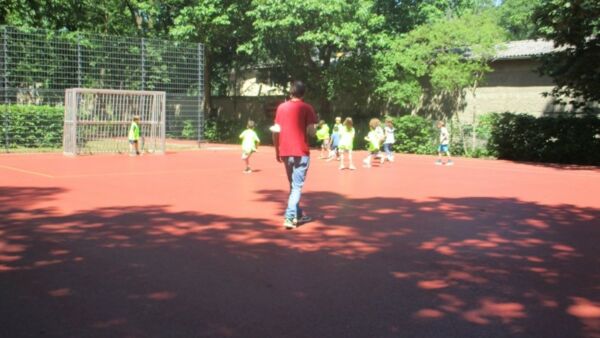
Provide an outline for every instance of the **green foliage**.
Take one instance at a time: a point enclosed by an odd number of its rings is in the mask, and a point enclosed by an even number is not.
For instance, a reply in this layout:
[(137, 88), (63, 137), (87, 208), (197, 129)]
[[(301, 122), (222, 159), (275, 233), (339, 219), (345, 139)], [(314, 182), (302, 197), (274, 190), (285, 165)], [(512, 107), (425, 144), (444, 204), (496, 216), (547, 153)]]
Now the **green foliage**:
[[(450, 144), (450, 148), (452, 155), (473, 157), (477, 158), (484, 157), (494, 157), (495, 153), (491, 152), (487, 145), (489, 140), (498, 115), (496, 114), (483, 114), (476, 117), (476, 123), (474, 124), (464, 123), (459, 126), (457, 121), (453, 120), (450, 122), (448, 127), (451, 135)], [(460, 128), (464, 134), (464, 138), (460, 137)]]
[(505, 113), (497, 116), (492, 122), (491, 135), (488, 145), (489, 150), (494, 153), (500, 158), (523, 161), (562, 163), (600, 165), (600, 119), (590, 116), (581, 118), (568, 116), (552, 117), (543, 117), (537, 118), (529, 115)]
[[(219, 116), (214, 116), (206, 120), (204, 128), (204, 139), (208, 141), (217, 142), (236, 143), (240, 142), (239, 136), (246, 128), (247, 121), (239, 119), (217, 117)], [(255, 121), (255, 130), (259, 137), (262, 144), (271, 144), (271, 134), (268, 128), (271, 125), (264, 121)]]
[(482, 12), (494, 6), (494, 0), (433, 0), (411, 1), (385, 0), (374, 0), (374, 7), (375, 12), (385, 17), (386, 23), (385, 28), (392, 34), (405, 33), (413, 29), (417, 26), (450, 18), (459, 17), (463, 15)]
[(1, 142), (9, 148), (14, 148), (23, 147), (27, 148), (58, 147), (62, 146), (64, 107), (23, 105), (0, 105), (0, 112), (2, 115), (2, 124)]
[(176, 17), (173, 24), (170, 28), (170, 35), (177, 39), (204, 43), (205, 47), (205, 82), (206, 89), (205, 94), (209, 103), (211, 94), (226, 94), (230, 70), (249, 63), (249, 59), (244, 55), (237, 53), (238, 46), (251, 38), (252, 30), (251, 22), (246, 13), (250, 8), (250, 0), (241, 1), (225, 0), (200, 0), (182, 8)]
[(487, 9), (492, 8), (494, 4), (494, 0), (424, 0), (419, 5), (419, 13), (425, 22), (433, 22), (455, 17), (460, 17), (469, 14), (478, 14)]
[(405, 116), (393, 118), (393, 122), (395, 129), (395, 135), (396, 141), (394, 145), (394, 150), (400, 152), (420, 154), (433, 154), (436, 150), (436, 130), (433, 125), (433, 121), (416, 115), (405, 115)]
[(254, 57), (257, 61), (268, 62), (281, 66), (277, 69), (285, 76), (276, 76), (286, 81), (291, 78), (305, 80), (308, 87), (307, 95), (320, 105), (318, 110), (326, 116), (330, 113), (329, 101), (333, 98), (343, 94), (352, 98), (352, 94), (339, 89), (337, 85), (341, 83), (355, 83), (357, 88), (364, 88), (364, 84), (359, 84), (361, 80), (368, 81), (367, 75), (371, 68), (355, 67), (360, 61), (344, 62), (344, 59), (359, 59), (368, 58), (373, 46), (378, 40), (377, 30), (383, 25), (383, 17), (372, 13), (372, 1), (352, 0), (334, 0), (325, 2), (318, 0), (296, 1), (264, 0), (253, 0), (252, 9), (248, 14), (252, 21), (255, 34), (249, 42), (240, 46), (239, 51)]
[[(136, 18), (143, 18), (142, 14), (135, 1), (128, 2), (129, 6), (123, 6), (123, 1), (113, 0), (98, 1), (90, 0), (71, 1), (67, 0), (56, 0), (52, 1), (15, 1), (15, 5), (8, 12), (3, 23), (21, 27), (42, 28), (56, 30), (100, 32), (104, 33), (137, 35), (138, 29)], [(138, 28), (142, 27), (142, 21)]]
[(181, 9), (191, 5), (196, 2), (191, 0), (130, 0), (126, 1), (118, 0), (105, 0), (101, 1), (89, 0), (63, 0), (41, 1), (3, 0), (3, 6), (0, 6), (0, 24), (4, 24), (24, 28), (45, 29), (57, 31), (98, 33), (130, 36), (166, 38), (170, 29), (174, 24), (174, 19)]
[(505, 28), (512, 40), (519, 40), (535, 38), (536, 36), (535, 29), (532, 18), (534, 11), (543, 1), (541, 0), (504, 0), (498, 10), (499, 20), (500, 25)]
[(484, 114), (477, 117), (479, 120), (475, 128), (476, 138), (477, 144), (474, 145), (472, 154), (470, 155), (473, 157), (495, 157), (498, 155), (496, 153), (490, 150), (490, 147), (488, 147), (489, 141), (492, 135), (493, 129), (497, 122), (499, 115), (491, 113), (489, 114)]
[(181, 133), (181, 137), (185, 139), (193, 139), (196, 135), (196, 127), (194, 121), (190, 120), (185, 120), (183, 123), (183, 127)]
[(543, 2), (536, 10), (534, 16), (536, 31), (540, 36), (554, 41), (556, 47), (565, 47), (560, 51), (543, 57), (543, 65), (539, 69), (541, 73), (552, 77), (558, 86), (551, 93), (557, 100), (562, 101), (565, 96), (571, 99), (569, 103), (577, 107), (581, 107), (593, 101), (600, 102), (600, 2), (596, 0), (583, 0), (579, 1), (561, 0), (549, 0)]
[(226, 48), (230, 51), (231, 45), (239, 35), (243, 33), (243, 27), (237, 26), (242, 19), (243, 11), (247, 9), (247, 1), (207, 0), (199, 0), (196, 4), (182, 8), (171, 29), (171, 35), (177, 38), (196, 41), (204, 43), (208, 49), (214, 53), (218, 53), (221, 49)]
[(377, 93), (385, 97), (394, 103), (404, 107), (414, 107), (421, 99), (421, 95), (430, 88), (435, 92), (458, 92), (466, 88), (476, 86), (484, 74), (490, 71), (487, 62), (495, 54), (495, 47), (502, 39), (504, 34), (493, 18), (488, 14), (468, 14), (461, 17), (437, 22), (421, 26), (404, 35), (390, 41), (388, 47), (377, 55), (378, 69), (377, 78), (378, 82)]

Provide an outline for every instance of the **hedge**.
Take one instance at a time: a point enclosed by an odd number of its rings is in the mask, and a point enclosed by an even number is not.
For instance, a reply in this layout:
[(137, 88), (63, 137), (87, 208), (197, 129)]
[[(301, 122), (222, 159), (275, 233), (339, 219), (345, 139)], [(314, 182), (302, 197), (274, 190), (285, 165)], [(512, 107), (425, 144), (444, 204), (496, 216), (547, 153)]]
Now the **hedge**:
[(40, 148), (44, 147), (57, 148), (62, 146), (64, 108), (59, 106), (11, 105), (0, 105), (1, 123), (0, 143), (3, 147), (14, 148)]
[(529, 115), (521, 114), (504, 113), (497, 114), (497, 118), (493, 120), (490, 137), (487, 148), (499, 158), (512, 160), (523, 161), (592, 165), (600, 165), (600, 119), (594, 116), (578, 117), (567, 116), (549, 117), (541, 117), (537, 118)]
[[(503, 113), (480, 115), (478, 125), (474, 128), (470, 125), (464, 125), (465, 141), (469, 141), (474, 131), (478, 143), (470, 156), (492, 156), (502, 159), (521, 161), (592, 165), (600, 165), (600, 119), (595, 116), (576, 117), (570, 116), (546, 117), (536, 117), (524, 114)], [(0, 143), (7, 148), (58, 148), (62, 146), (63, 123), (64, 108), (59, 106), (9, 105), (0, 105)], [(438, 132), (434, 121), (418, 116), (408, 115), (393, 118), (395, 129), (396, 142), (394, 148), (396, 152), (423, 154), (436, 154)], [(245, 129), (245, 121), (235, 119), (223, 120), (213, 118), (208, 120), (205, 126), (205, 137), (209, 140), (239, 143), (238, 135)], [(359, 150), (364, 143), (363, 139), (368, 130), (368, 119), (355, 119), (356, 138), (354, 147)], [(449, 124), (452, 131), (451, 142), (453, 156), (463, 154), (464, 146), (455, 125)], [(267, 121), (259, 121), (256, 128), (263, 144), (269, 144), (271, 139)], [(184, 122), (182, 130), (183, 137), (190, 137), (196, 131), (193, 125), (187, 126)]]

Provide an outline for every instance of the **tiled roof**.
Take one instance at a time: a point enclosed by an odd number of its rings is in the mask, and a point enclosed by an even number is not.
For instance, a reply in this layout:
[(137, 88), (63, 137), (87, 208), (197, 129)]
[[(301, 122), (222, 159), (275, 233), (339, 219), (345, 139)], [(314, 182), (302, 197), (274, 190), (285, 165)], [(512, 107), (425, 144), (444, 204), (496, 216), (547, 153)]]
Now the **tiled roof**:
[(496, 55), (495, 59), (499, 60), (512, 59), (527, 59), (557, 51), (563, 48), (555, 48), (552, 41), (544, 40), (521, 40), (519, 41), (511, 41), (504, 44), (499, 49)]

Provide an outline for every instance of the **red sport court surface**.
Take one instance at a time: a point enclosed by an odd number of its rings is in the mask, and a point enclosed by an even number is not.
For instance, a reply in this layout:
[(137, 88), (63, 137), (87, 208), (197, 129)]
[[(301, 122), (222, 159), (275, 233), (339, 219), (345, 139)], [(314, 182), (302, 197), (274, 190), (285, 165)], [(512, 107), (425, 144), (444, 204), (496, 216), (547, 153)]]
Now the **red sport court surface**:
[[(0, 337), (600, 337), (600, 169), (512, 163), (504, 161), (456, 159), (454, 166), (435, 166), (433, 156), (397, 155), (395, 163), (350, 171), (337, 169), (337, 163), (320, 160), (315, 150), (302, 196), (303, 209), (315, 220), (291, 231), (281, 227), (288, 188), (283, 166), (275, 161), (273, 148), (261, 147), (251, 160), (255, 172), (244, 175), (239, 146), (205, 145), (202, 150), (136, 157), (120, 155), (65, 157), (59, 154), (0, 155)], [(357, 166), (366, 153), (355, 153)]]

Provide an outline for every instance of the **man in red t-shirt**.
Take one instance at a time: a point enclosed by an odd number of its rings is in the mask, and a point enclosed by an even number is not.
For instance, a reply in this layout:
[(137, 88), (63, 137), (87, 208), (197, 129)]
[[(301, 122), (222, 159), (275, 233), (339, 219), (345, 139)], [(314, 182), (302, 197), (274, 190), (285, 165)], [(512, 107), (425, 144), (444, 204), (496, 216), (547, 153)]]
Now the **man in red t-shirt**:
[(308, 216), (304, 215), (299, 205), (302, 189), (310, 162), (310, 153), (308, 143), (308, 135), (314, 136), (315, 126), (318, 120), (313, 107), (303, 101), (305, 86), (300, 80), (292, 83), (290, 91), (291, 99), (279, 105), (276, 112), (275, 124), (272, 128), (277, 161), (284, 163), (290, 187), (290, 193), (285, 214), (284, 225), (285, 229), (292, 229), (311, 220)]

